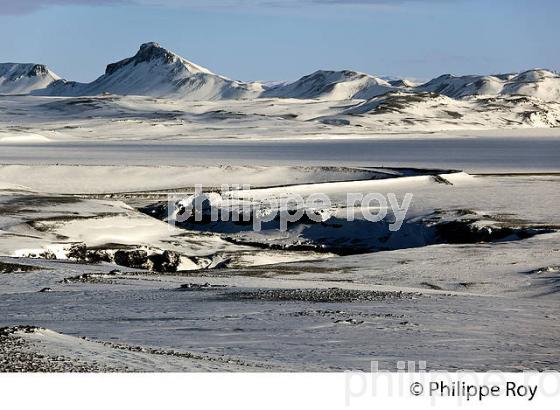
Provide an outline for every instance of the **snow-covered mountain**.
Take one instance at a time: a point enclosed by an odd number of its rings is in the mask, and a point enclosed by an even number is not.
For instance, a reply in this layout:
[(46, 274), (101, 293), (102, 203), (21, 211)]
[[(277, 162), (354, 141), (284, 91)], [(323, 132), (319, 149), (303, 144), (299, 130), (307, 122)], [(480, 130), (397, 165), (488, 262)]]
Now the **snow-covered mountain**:
[(168, 97), (193, 100), (239, 99), (255, 96), (262, 91), (262, 86), (257, 83), (247, 83), (236, 81), (214, 74), (207, 69), (191, 62), (167, 50), (156, 43), (143, 43), (135, 56), (108, 65), (105, 74), (90, 83), (79, 83), (62, 80), (52, 83), (44, 90), (34, 92), (38, 95), (63, 96), (76, 96), (95, 95), (106, 93), (125, 95), (143, 95), (159, 97)]
[(516, 74), (506, 74), (483, 76), (472, 75), (456, 77), (448, 74), (436, 78), (416, 88), (415, 91), (420, 92), (429, 92), (441, 94), (454, 98), (459, 98), (476, 95), (486, 95), (490, 96), (505, 95), (521, 95), (539, 98), (545, 101), (556, 101), (560, 100), (560, 75), (551, 71), (540, 69), (535, 69)]
[(292, 83), (272, 88), (263, 92), (262, 97), (290, 98), (305, 99), (318, 99), (316, 98), (337, 100), (350, 99), (367, 99), (395, 90), (387, 81), (366, 74), (348, 70), (340, 71), (327, 71), (319, 70)]
[(0, 63), (0, 94), (26, 94), (34, 90), (44, 88), (53, 82), (60, 78), (44, 65), (40, 64), (14, 63)]
[(474, 96), (503, 97), (518, 95), (537, 98), (545, 102), (560, 102), (560, 74), (542, 69), (535, 69), (516, 74), (478, 75), (456, 76), (446, 74), (420, 85), (407, 80), (390, 77), (381, 78), (350, 70), (334, 71), (317, 71), (294, 82), (247, 82), (235, 81), (214, 73), (175, 54), (156, 43), (150, 42), (141, 45), (139, 50), (134, 56), (108, 65), (104, 74), (91, 83), (82, 83), (64, 80), (40, 64), (0, 64), (0, 94), (30, 94), (48, 96), (92, 96), (107, 93), (121, 95), (131, 95), (165, 97), (173, 99), (202, 101), (207, 100), (272, 98), (297, 99), (344, 100), (356, 99), (367, 100), (393, 92), (440, 94), (455, 99), (469, 98)]

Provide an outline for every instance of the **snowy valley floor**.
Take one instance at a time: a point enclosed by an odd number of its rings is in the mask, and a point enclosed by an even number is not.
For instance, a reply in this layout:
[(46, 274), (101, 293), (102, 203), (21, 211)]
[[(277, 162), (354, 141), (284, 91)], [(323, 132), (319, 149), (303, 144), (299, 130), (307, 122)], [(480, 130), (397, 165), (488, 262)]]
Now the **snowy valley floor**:
[[(270, 165), (266, 166), (217, 165), (214, 158), (198, 158), (200, 165), (53, 165), (23, 158), (15, 165), (0, 165), (0, 256), (0, 335), (0, 371), (337, 371), (351, 369), (369, 370), (371, 360), (379, 361), (381, 369), (396, 370), (397, 360), (426, 361), (429, 370), (559, 370), (560, 215), (560, 170), (523, 169), (514, 175), (516, 159), (505, 150), (500, 168), (489, 175), (472, 163), (469, 173), (452, 170), (460, 167), (438, 169), (378, 168), (343, 166), (329, 163), (319, 166)], [(240, 227), (219, 224), (171, 227), (150, 211), (164, 202), (168, 191), (190, 193), (195, 182), (214, 189), (223, 183), (249, 183), (254, 187), (242, 199), (255, 202), (296, 192), (306, 196), (318, 191), (333, 198), (333, 217), (316, 225), (305, 221), (281, 235), (272, 228), (257, 234)], [(402, 229), (389, 235), (386, 226), (359, 219), (350, 223), (341, 217), (347, 192), (413, 193), (414, 199)], [(163, 251), (180, 255), (177, 273), (155, 268)], [(239, 193), (222, 192), (222, 197), (238, 198)]]

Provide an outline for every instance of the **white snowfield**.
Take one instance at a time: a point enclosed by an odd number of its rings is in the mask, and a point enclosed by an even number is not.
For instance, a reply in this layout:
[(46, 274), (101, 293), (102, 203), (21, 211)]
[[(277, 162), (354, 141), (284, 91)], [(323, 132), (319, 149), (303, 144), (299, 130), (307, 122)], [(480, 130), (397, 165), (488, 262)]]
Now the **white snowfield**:
[(194, 141), (205, 143), (230, 143), (241, 141), (349, 140), (358, 139), (375, 141), (381, 138), (407, 138), (424, 139), (459, 136), (480, 137), (484, 135), (506, 137), (560, 136), (560, 103), (546, 103), (532, 97), (469, 97), (459, 100), (433, 94), (399, 94), (380, 95), (369, 100), (343, 100), (339, 101), (284, 99), (224, 100), (216, 101), (191, 101), (132, 96), (55, 97), (19, 96), (0, 97), (0, 145), (65, 143), (144, 142), (170, 144)]

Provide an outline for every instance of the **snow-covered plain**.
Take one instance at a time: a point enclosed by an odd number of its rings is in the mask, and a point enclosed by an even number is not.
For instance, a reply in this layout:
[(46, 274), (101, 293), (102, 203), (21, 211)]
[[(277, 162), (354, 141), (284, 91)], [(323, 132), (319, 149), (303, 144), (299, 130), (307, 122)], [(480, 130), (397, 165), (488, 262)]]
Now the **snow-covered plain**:
[(512, 135), (531, 136), (537, 134), (557, 136), (560, 117), (560, 104), (553, 102), (546, 102), (530, 97), (470, 97), (458, 100), (432, 94), (404, 94), (399, 93), (375, 97), (370, 100), (330, 100), (264, 99), (212, 101), (190, 101), (134, 96), (48, 97), (22, 96), (0, 96), (0, 124), (3, 124), (0, 135), (0, 143), (55, 142), (97, 141), (101, 142), (122, 141), (149, 141), (184, 142), (201, 141), (226, 142), (234, 140), (255, 141), (272, 141), (366, 139), (385, 137), (426, 138), (448, 136)]
[[(396, 370), (397, 360), (424, 360), (430, 370), (560, 370), (558, 296), (560, 272), (560, 115), (558, 74), (545, 70), (489, 76), (440, 77), (425, 84), (391, 81), (354, 71), (319, 71), (291, 83), (246, 83), (228, 79), (148, 42), (132, 57), (109, 65), (103, 75), (88, 85), (62, 80), (42, 65), (0, 65), (0, 157), (0, 325), (10, 329), (0, 329), (0, 370), (179, 371), (329, 370), (370, 369), (370, 360), (379, 360), (381, 369)], [(332, 202), (322, 223), (301, 220), (282, 233), (274, 220), (257, 233), (250, 226), (227, 222), (168, 224), (165, 216), (192, 196), (195, 184), (201, 184), (224, 209), (243, 203), (258, 210), (290, 195), (328, 194)], [(414, 198), (400, 231), (390, 232), (387, 221), (369, 222), (360, 211), (353, 222), (346, 217), (348, 193), (394, 193), (400, 202), (407, 192)], [(251, 190), (222, 185), (251, 185)], [(30, 358), (25, 365), (13, 358)]]

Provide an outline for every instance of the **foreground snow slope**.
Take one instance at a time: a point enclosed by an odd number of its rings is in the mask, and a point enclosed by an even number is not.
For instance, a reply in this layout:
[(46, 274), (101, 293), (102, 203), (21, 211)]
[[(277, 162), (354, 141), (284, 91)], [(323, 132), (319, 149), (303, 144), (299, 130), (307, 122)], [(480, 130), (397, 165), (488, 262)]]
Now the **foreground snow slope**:
[[(284, 166), (232, 166), (227, 164), (211, 166), (128, 166), (124, 165), (104, 166), (100, 165), (96, 166), (64, 165), (55, 166), (45, 165), (0, 165), (0, 181), (6, 181), (32, 191), (56, 194), (98, 194), (99, 196), (123, 193), (145, 193), (148, 198), (150, 194), (156, 197), (165, 196), (167, 192), (191, 192), (196, 184), (200, 184), (206, 189), (219, 189), (222, 184), (235, 185), (248, 185), (252, 187), (267, 187), (290, 184), (321, 183), (332, 181), (349, 181), (375, 179), (391, 176), (391, 170), (378, 170), (373, 168)], [(4, 189), (5, 184), (0, 182), (0, 189)]]
[(106, 342), (99, 342), (65, 335), (46, 329), (37, 329), (33, 331), (15, 331), (14, 336), (22, 339), (27, 343), (23, 351), (40, 352), (46, 359), (61, 361), (62, 358), (74, 364), (78, 363), (87, 366), (94, 363), (96, 367), (106, 371), (135, 372), (229, 372), (287, 370), (286, 368), (247, 361), (233, 360), (227, 357), (216, 355), (202, 355), (183, 351), (179, 352), (169, 349), (158, 349)]

